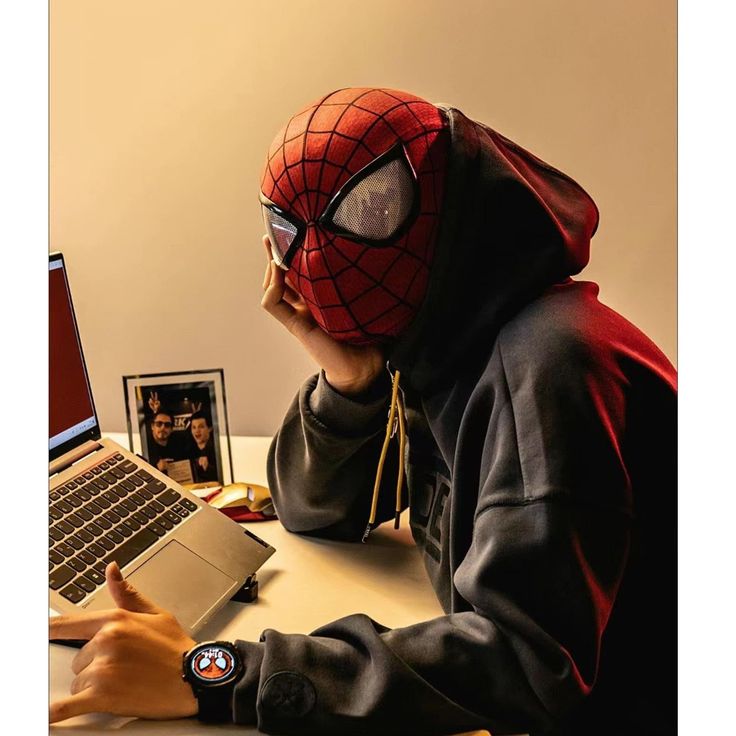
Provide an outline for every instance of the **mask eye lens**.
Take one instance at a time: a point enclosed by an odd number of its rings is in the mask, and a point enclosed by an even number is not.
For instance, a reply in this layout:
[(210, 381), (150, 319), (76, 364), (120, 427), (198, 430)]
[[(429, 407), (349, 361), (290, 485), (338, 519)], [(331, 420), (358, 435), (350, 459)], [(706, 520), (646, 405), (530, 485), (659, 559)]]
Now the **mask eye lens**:
[(368, 240), (381, 241), (391, 238), (404, 223), (413, 208), (415, 193), (414, 181), (405, 159), (401, 157), (389, 161), (356, 183), (345, 195), (333, 214), (331, 219), (335, 226), (356, 236)]
[(262, 206), (264, 222), (269, 239), (271, 243), (272, 254), (273, 258), (277, 265), (283, 268), (288, 268), (285, 262), (290, 249), (295, 240), (298, 233), (297, 227), (292, 223), (268, 207)]

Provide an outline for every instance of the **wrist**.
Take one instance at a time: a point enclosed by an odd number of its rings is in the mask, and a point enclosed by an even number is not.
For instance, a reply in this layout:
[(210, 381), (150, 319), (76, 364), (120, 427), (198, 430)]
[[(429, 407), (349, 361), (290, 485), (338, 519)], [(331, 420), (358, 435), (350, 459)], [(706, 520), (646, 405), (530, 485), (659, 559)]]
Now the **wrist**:
[(368, 371), (362, 375), (349, 377), (345, 378), (328, 371), (324, 369), (324, 376), (329, 386), (342, 395), (348, 397), (354, 397), (368, 392), (382, 374), (383, 368), (373, 371)]

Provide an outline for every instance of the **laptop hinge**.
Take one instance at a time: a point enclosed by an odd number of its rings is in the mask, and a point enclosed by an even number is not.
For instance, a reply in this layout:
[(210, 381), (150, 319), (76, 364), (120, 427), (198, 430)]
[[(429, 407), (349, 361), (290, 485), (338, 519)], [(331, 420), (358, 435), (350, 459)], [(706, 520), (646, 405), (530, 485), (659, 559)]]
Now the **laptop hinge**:
[(65, 454), (61, 457), (49, 463), (49, 477), (61, 472), (86, 456), (104, 447), (98, 442), (90, 440)]

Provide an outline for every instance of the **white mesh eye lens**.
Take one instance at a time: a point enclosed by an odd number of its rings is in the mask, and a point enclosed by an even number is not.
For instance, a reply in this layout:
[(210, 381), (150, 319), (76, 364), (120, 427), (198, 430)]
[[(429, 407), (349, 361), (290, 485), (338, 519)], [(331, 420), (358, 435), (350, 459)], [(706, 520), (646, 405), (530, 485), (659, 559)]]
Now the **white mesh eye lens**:
[(404, 222), (412, 209), (414, 198), (414, 187), (411, 174), (405, 161), (400, 158), (388, 162), (357, 183), (344, 197), (331, 219), (336, 226), (357, 236), (369, 240), (384, 240), (390, 238)]
[(215, 661), (216, 666), (220, 669), (223, 670), (226, 668), (227, 664), (227, 660), (223, 657), (218, 657)]
[(211, 660), (209, 658), (205, 657), (199, 661), (199, 668), (203, 670), (207, 668), (211, 664)]
[(271, 243), (273, 256), (276, 263), (281, 266), (298, 232), (296, 226), (270, 209), (264, 206), (262, 207), (265, 226)]

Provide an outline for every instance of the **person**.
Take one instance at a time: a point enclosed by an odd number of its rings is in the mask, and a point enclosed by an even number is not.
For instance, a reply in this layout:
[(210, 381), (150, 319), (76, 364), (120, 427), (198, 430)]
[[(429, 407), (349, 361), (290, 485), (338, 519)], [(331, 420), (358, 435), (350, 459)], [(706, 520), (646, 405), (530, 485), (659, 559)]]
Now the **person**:
[(148, 462), (162, 472), (167, 474), (168, 464), (180, 458), (180, 453), (172, 437), (173, 427), (173, 415), (171, 411), (159, 404), (151, 417), (150, 424), (152, 442), (149, 443), (148, 452)]
[[(235, 642), (244, 668), (226, 717), (277, 733), (449, 733), (485, 728), (495, 734), (670, 734), (676, 731), (676, 394), (674, 369), (659, 349), (631, 323), (598, 301), (596, 284), (571, 279), (586, 265), (599, 214), (593, 200), (575, 181), (482, 123), (404, 92), (373, 87), (332, 92), (293, 116), (270, 148), (261, 188), (268, 258), (262, 306), (290, 331), (322, 368), (300, 388), (271, 446), (268, 459), (269, 484), (280, 520), (290, 532), (371, 544), (370, 530), (409, 509), (409, 524), (445, 615), (393, 631), (360, 613), (329, 623), (307, 636), (265, 630), (258, 642)], [(75, 696), (52, 707), (52, 720), (96, 708), (163, 717), (197, 712), (184, 687), (174, 693), (175, 651), (185, 646), (179, 629), (153, 612), (150, 635), (140, 613), (85, 613), (51, 625), (54, 636), (94, 637), (75, 661)], [(161, 664), (147, 651), (145, 680), (125, 679), (127, 656), (157, 642)], [(153, 687), (165, 680), (167, 690), (154, 707)], [(108, 569), (114, 586), (129, 586)]]
[(212, 436), (212, 423), (209, 415), (200, 410), (193, 413), (190, 418), (191, 448), (188, 454), (191, 460), (195, 482), (218, 481), (218, 472), (214, 444)]

